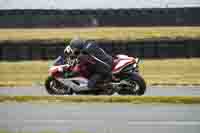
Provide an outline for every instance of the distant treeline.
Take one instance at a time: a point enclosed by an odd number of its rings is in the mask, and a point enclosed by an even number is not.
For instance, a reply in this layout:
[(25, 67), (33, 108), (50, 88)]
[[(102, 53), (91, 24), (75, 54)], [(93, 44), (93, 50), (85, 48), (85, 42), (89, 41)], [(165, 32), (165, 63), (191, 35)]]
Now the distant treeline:
[(24, 28), (34, 27), (32, 28), (39, 27), (78, 27), (101, 26), (195, 26), (200, 25), (200, 7), (193, 7), (191, 8), (168, 8), (136, 9), (113, 9), (81, 10), (0, 10), (0, 27), (7, 28), (21, 28), (26, 27)]

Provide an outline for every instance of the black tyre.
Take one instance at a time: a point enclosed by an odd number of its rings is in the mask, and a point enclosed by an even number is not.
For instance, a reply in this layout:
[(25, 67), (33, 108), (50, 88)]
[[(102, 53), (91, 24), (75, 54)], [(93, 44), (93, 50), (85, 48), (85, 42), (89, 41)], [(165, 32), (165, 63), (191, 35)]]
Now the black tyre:
[(69, 95), (73, 94), (72, 90), (68, 88), (67, 88), (59, 82), (52, 77), (50, 75), (45, 81), (45, 87), (47, 91), (50, 95), (64, 95), (69, 94)]
[(138, 95), (140, 96), (144, 94), (146, 90), (146, 84), (144, 79), (137, 73), (133, 73), (130, 78), (129, 81), (130, 84), (133, 84), (133, 88), (131, 90), (131, 94)]

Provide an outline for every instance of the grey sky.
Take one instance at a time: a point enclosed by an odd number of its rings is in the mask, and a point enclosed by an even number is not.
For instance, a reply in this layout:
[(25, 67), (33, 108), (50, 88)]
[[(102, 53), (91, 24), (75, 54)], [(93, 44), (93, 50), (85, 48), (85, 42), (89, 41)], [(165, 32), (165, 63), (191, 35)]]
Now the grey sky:
[(0, 9), (95, 9), (99, 8), (103, 9), (112, 8), (116, 9), (119, 8), (155, 8), (162, 7), (160, 8), (171, 7), (186, 7), (199, 6), (200, 8), (200, 0), (0, 0)]

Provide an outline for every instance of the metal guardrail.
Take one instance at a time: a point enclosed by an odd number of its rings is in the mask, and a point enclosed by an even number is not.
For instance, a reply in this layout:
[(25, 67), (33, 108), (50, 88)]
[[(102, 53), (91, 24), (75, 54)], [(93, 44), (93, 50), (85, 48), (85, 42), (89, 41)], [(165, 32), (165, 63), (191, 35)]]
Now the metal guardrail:
[(100, 26), (155, 26), (166, 25), (170, 26), (175, 25), (179, 26), (188, 25), (193, 26), (200, 25), (200, 16), (199, 18), (200, 7), (190, 7), (186, 8), (169, 8), (137, 9), (108, 9), (86, 10), (0, 10), (0, 28), (9, 28), (32, 27), (75, 27), (80, 26), (78, 27)]

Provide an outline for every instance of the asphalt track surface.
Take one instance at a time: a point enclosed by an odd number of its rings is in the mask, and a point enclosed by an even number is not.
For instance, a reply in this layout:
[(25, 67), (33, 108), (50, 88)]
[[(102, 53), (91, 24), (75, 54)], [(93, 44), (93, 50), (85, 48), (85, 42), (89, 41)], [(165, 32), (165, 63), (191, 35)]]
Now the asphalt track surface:
[[(200, 86), (190, 86), (167, 87), (150, 86), (148, 87), (147, 88), (147, 92), (146, 90), (145, 96), (200, 96)], [(18, 96), (24, 96), (22, 95), (31, 96), (48, 96), (48, 94), (45, 89), (44, 87), (40, 86), (36, 86), (32, 87), (0, 87), (0, 95)]]
[[(25, 103), (3, 102), (0, 105), (0, 130), (4, 130), (15, 133), (26, 132), (37, 133), (47, 131), (47, 132), (64, 133), (131, 133), (135, 132), (144, 133), (192, 133), (200, 133), (200, 104), (190, 105), (192, 104), (148, 104), (112, 103)], [(146, 96), (200, 96), (200, 87), (157, 87), (153, 86), (147, 88)], [(48, 95), (43, 87), (28, 87), (12, 88), (2, 87), (0, 90), (0, 95), (25, 95), (42, 96)]]
[(88, 104), (84, 103), (76, 103), (48, 104), (44, 104), (17, 103), (0, 103), (0, 129), (5, 130), (16, 133), (25, 132), (37, 133), (46, 131), (58, 133), (98, 133), (200, 133), (200, 105), (187, 105), (183, 104), (177, 105), (169, 104), (130, 104), (126, 103), (120, 104), (116, 103), (112, 104), (106, 103), (105, 104), (99, 103), (92, 103)]

